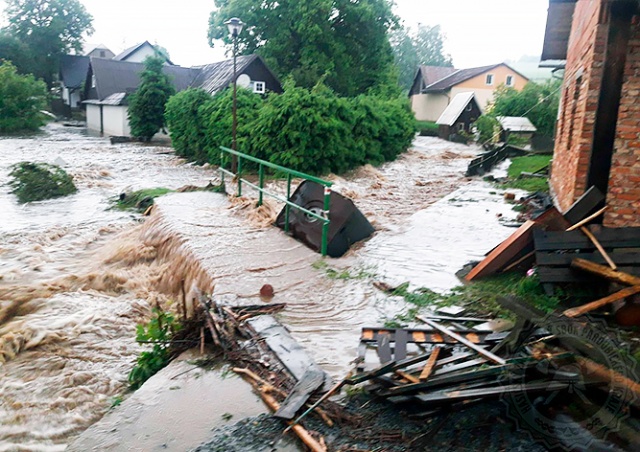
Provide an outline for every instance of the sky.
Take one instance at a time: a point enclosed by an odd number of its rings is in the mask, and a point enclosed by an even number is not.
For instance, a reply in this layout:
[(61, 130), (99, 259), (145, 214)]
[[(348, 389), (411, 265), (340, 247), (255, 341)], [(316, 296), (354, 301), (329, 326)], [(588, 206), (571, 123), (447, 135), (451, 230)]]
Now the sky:
[[(493, 64), (507, 60), (516, 61), (523, 55), (540, 55), (545, 28), (548, 0), (395, 0), (396, 6), (395, 12), (407, 26), (415, 27), (420, 23), (427, 25), (440, 25), (446, 37), (445, 50), (452, 56), (455, 67), (461, 68)], [(225, 59), (225, 49), (220, 45), (212, 50), (207, 43), (208, 15), (214, 7), (214, 0), (80, 0), (93, 16), (95, 33), (87, 38), (87, 44), (104, 44), (116, 54), (128, 47), (147, 40), (154, 44), (160, 44), (168, 50), (174, 63), (184, 66), (204, 64)], [(0, 0), (0, 10), (4, 10), (4, 2)]]

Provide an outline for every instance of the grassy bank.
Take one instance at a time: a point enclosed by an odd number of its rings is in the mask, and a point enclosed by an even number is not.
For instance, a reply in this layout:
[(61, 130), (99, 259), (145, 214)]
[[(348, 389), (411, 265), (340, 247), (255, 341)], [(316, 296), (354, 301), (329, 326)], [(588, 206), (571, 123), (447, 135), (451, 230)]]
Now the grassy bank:
[(549, 192), (548, 182), (546, 177), (521, 177), (522, 172), (534, 173), (548, 165), (553, 155), (549, 154), (543, 155), (532, 155), (513, 158), (508, 170), (507, 180), (499, 184), (504, 188), (511, 188), (520, 189), (532, 192), (540, 191)]

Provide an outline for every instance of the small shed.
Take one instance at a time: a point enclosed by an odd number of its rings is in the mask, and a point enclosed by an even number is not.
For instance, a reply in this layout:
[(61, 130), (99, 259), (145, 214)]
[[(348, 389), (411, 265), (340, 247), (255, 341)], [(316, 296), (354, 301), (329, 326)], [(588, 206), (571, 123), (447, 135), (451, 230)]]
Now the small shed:
[(501, 130), (500, 133), (500, 141), (504, 142), (517, 141), (517, 144), (525, 146), (531, 144), (531, 139), (537, 130), (536, 128), (527, 117), (498, 116), (496, 119), (500, 125)]
[(439, 125), (439, 137), (445, 139), (450, 139), (455, 135), (470, 134), (472, 125), (480, 116), (482, 112), (473, 92), (464, 92), (456, 95), (435, 123)]

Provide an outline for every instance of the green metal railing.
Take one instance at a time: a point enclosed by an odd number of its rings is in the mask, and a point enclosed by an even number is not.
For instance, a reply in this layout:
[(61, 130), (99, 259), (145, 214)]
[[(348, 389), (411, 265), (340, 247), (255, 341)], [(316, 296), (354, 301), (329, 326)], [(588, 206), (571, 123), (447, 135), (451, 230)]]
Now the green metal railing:
[[(263, 195), (269, 196), (285, 204), (285, 232), (289, 232), (289, 221), (290, 209), (294, 208), (323, 223), (322, 230), (321, 252), (322, 256), (327, 256), (328, 236), (330, 220), (330, 188), (333, 183), (310, 175), (274, 164), (228, 148), (221, 146), (220, 164), (219, 169), (221, 176), (221, 181), (224, 186), (225, 180), (225, 174), (237, 178), (237, 196), (242, 196), (242, 185), (245, 184), (258, 191), (259, 195), (258, 206), (262, 205), (263, 201)], [(293, 176), (295, 177), (314, 182), (324, 186), (324, 199), (323, 210), (320, 214), (304, 208), (290, 201), (291, 195), (291, 184)], [(265, 167), (287, 174), (287, 192), (286, 199), (276, 194), (264, 189)], [(258, 185), (242, 178), (242, 161), (245, 160), (258, 164)], [(237, 174), (224, 168), (225, 162), (225, 154), (229, 154), (233, 156), (237, 156)]]

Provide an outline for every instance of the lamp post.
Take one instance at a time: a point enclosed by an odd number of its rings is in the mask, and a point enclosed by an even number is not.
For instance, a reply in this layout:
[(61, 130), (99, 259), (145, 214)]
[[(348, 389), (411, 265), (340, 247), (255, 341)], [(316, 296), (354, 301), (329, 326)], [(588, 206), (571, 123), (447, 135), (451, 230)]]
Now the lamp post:
[[(236, 74), (237, 46), (238, 36), (241, 32), (244, 24), (239, 18), (231, 18), (224, 23), (228, 28), (230, 34), (233, 40), (233, 109), (232, 114), (233, 118), (232, 133), (232, 149), (237, 151), (237, 142), (236, 138), (237, 134), (237, 85), (236, 81), (237, 77)], [(237, 155), (232, 155), (232, 166), (231, 171), (235, 173), (237, 170)]]

